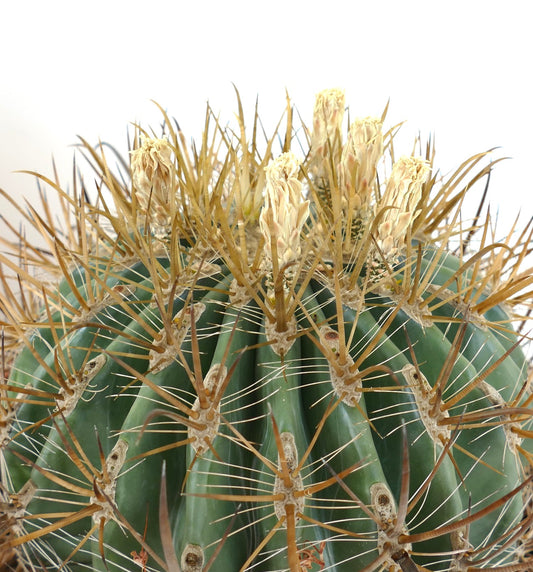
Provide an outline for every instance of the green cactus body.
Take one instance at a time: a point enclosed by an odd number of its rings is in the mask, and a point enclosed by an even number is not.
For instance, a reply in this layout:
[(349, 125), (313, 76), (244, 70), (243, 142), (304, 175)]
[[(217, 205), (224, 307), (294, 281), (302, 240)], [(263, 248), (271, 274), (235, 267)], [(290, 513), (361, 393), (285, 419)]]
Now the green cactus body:
[[(83, 238), (68, 247), (57, 239), (57, 282), (29, 282), (27, 295), (37, 290), (38, 317), (4, 296), (4, 348), (11, 342), (18, 352), (12, 362), (2, 350), (5, 378), (1, 391), (2, 483), (0, 562), (1, 570), (163, 570), (188, 572), (254, 570), (410, 571), (529, 570), (531, 418), (527, 360), (511, 323), (517, 313), (515, 299), (527, 306), (532, 273), (511, 266), (513, 286), (489, 270), (497, 246), (486, 247), (468, 263), (440, 247), (455, 231), (438, 213), (452, 212), (469, 185), (450, 198), (452, 182), (437, 189), (426, 161), (410, 159), (395, 168), (381, 189), (375, 172), (383, 151), (379, 120), (353, 124), (347, 142), (341, 143), (339, 94), (334, 91), (318, 96), (309, 155), (301, 166), (288, 151), (289, 129), (282, 155), (271, 160), (274, 137), (267, 143), (267, 157), (260, 159), (255, 142), (247, 146), (241, 109), (241, 139), (220, 163), (207, 136), (192, 158), (167, 120), (171, 142), (148, 139), (132, 155), (132, 187), (125, 187), (108, 169), (103, 156), (89, 150), (115, 203), (111, 208), (101, 194), (96, 205), (67, 199)], [(355, 136), (364, 123), (366, 139)]]

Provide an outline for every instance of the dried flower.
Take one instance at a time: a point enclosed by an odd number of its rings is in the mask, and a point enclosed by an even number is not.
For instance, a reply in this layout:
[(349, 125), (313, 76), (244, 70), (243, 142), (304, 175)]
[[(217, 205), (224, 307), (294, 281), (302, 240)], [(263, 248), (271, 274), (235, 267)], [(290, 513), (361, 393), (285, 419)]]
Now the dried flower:
[(387, 259), (392, 260), (405, 243), (406, 234), (409, 226), (420, 211), (416, 209), (422, 194), (422, 188), (429, 175), (430, 169), (429, 163), (421, 158), (409, 157), (401, 157), (394, 165), (383, 196), (377, 207), (376, 215), (381, 217), (377, 229), (377, 242), (382, 252)]
[(172, 149), (167, 139), (144, 138), (141, 147), (131, 152), (131, 167), (134, 191), (140, 208), (140, 214), (147, 216), (155, 234), (167, 234), (175, 207), (176, 189), (172, 157)]
[(341, 192), (347, 205), (351, 212), (356, 211), (362, 214), (370, 208), (370, 202), (372, 198), (372, 190), (375, 179), (377, 164), (383, 152), (382, 120), (374, 117), (367, 117), (361, 119), (357, 119), (351, 124), (347, 140), (342, 150), (341, 160), (339, 172)]
[(311, 137), (311, 144), (309, 169), (318, 187), (324, 189), (331, 187), (329, 174), (332, 166), (336, 166), (340, 158), (342, 143), (341, 129), (345, 105), (345, 95), (343, 90), (337, 89), (328, 89), (318, 93), (316, 97), (313, 116), (313, 129)]
[(313, 115), (313, 128), (311, 144), (312, 152), (323, 158), (326, 156), (328, 145), (333, 145), (339, 134), (343, 119), (345, 104), (345, 95), (343, 90), (334, 88), (319, 92), (316, 97)]
[[(279, 268), (298, 259), (301, 253), (300, 238), (301, 230), (309, 212), (309, 200), (302, 201), (302, 183), (298, 180), (299, 162), (292, 153), (285, 153), (276, 159), (270, 162), (266, 169), (266, 191), (265, 202), (259, 218), (260, 229), (265, 239), (265, 251), (266, 259), (271, 262), (276, 256)], [(275, 252), (271, 251), (274, 244)]]

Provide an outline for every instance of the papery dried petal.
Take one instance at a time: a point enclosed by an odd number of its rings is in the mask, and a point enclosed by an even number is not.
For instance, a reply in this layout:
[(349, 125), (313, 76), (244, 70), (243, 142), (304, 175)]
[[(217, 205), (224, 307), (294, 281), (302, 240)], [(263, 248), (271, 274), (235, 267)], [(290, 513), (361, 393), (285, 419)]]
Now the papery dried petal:
[(144, 215), (148, 214), (150, 222), (157, 228), (164, 228), (169, 226), (175, 206), (177, 186), (175, 182), (175, 173), (172, 157), (172, 149), (167, 139), (144, 138), (141, 147), (131, 152), (131, 168), (134, 193), (139, 205), (140, 212)]
[(422, 188), (429, 176), (430, 170), (429, 163), (422, 158), (410, 157), (401, 157), (393, 166), (392, 172), (388, 180), (385, 192), (376, 209), (376, 213), (380, 218), (377, 231), (377, 242), (382, 252), (386, 258), (393, 258), (405, 243), (408, 228), (419, 213), (417, 207), (422, 195)]
[(372, 197), (372, 189), (376, 174), (377, 164), (383, 153), (382, 121), (374, 117), (368, 117), (357, 119), (351, 124), (347, 140), (343, 147), (339, 172), (341, 190), (349, 207), (358, 211), (363, 211), (369, 208)]
[[(299, 162), (292, 153), (285, 153), (266, 166), (266, 190), (265, 203), (259, 218), (259, 225), (265, 239), (265, 253), (267, 260), (272, 261), (274, 255), (277, 256), (277, 260), (280, 267), (296, 260), (300, 255), (301, 251), (300, 236), (301, 230), (309, 212), (309, 200), (303, 200), (302, 193), (302, 183), (298, 180)], [(276, 253), (272, 253), (272, 239), (276, 246)]]
[(312, 153), (315, 153), (321, 157), (325, 157), (327, 152), (328, 143), (333, 145), (336, 137), (338, 136), (342, 123), (345, 106), (345, 95), (343, 90), (334, 88), (325, 90), (318, 93), (316, 97), (313, 115), (313, 129), (311, 143)]

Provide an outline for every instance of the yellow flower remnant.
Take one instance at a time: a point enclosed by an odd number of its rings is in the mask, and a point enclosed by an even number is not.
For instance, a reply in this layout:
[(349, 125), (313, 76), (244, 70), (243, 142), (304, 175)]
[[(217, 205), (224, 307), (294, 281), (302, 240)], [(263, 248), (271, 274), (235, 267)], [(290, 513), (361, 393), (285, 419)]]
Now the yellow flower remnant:
[(404, 247), (408, 230), (413, 221), (420, 212), (417, 207), (422, 195), (422, 189), (429, 176), (430, 170), (429, 163), (421, 158), (403, 156), (393, 166), (391, 174), (387, 182), (385, 193), (376, 207), (376, 215), (379, 219), (376, 236), (376, 241), (382, 254), (388, 262), (393, 262), (402, 248)]
[(167, 140), (145, 137), (143, 141), (141, 147), (131, 152), (131, 165), (134, 193), (139, 205), (140, 215), (145, 218), (141, 222), (147, 221), (150, 225), (155, 236), (161, 238), (169, 234), (173, 215), (175, 211), (176, 195), (175, 172), (172, 157), (172, 148)]
[(299, 259), (301, 252), (301, 242), (300, 238), (301, 230), (309, 214), (309, 200), (302, 200), (302, 183), (297, 179), (300, 163), (293, 154), (289, 152), (270, 162), (266, 169), (266, 191), (265, 202), (259, 218), (260, 229), (265, 239), (265, 255), (267, 266), (277, 274)]
[(351, 124), (347, 140), (343, 147), (339, 172), (341, 190), (349, 210), (364, 214), (370, 207), (370, 203), (373, 197), (372, 192), (376, 178), (376, 170), (377, 164), (383, 153), (383, 144), (382, 121), (374, 116), (358, 119)]
[(310, 162), (309, 168), (317, 186), (323, 190), (331, 187), (330, 174), (336, 167), (339, 160), (342, 146), (342, 138), (341, 129), (345, 106), (345, 95), (343, 90), (337, 89), (327, 89), (318, 93), (316, 97), (313, 115), (313, 129), (311, 137)]
[(270, 162), (265, 169), (266, 173), (266, 186), (265, 201), (259, 217), (259, 227), (264, 239), (264, 267), (266, 272), (267, 290), (266, 300), (274, 312), (274, 317), (265, 323), (266, 336), (273, 351), (279, 355), (285, 355), (294, 342), (297, 325), (294, 315), (287, 312), (287, 297), (291, 296), (290, 284), (294, 276), (294, 264), (301, 258), (301, 234), (302, 228), (309, 215), (309, 201), (302, 198), (302, 184), (298, 179), (300, 164), (292, 152), (287, 152)]
[(347, 140), (343, 147), (338, 171), (342, 210), (342, 218), (345, 222), (345, 250), (349, 252), (353, 249), (353, 243), (360, 238), (372, 214), (372, 202), (376, 196), (376, 169), (383, 152), (383, 144), (382, 121), (374, 117), (365, 117), (367, 118), (356, 119), (350, 126)]

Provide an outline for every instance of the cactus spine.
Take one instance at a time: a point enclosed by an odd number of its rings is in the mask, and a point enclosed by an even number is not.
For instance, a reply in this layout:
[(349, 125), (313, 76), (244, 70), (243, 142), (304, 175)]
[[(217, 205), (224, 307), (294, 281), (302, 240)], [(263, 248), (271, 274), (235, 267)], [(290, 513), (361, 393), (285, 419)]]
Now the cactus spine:
[(459, 210), (470, 185), (490, 174), (481, 154), (471, 158), (446, 180), (433, 171), (433, 149), (428, 145), (425, 157), (393, 157), (393, 130), (383, 131), (384, 117), (355, 119), (343, 136), (344, 93), (330, 89), (317, 96), (311, 130), (303, 129), (310, 150), (298, 159), (291, 105), (286, 110), (286, 132), (259, 142), (257, 114), (250, 141), (239, 99), (238, 134), (221, 126), (208, 112), (204, 137), (191, 151), (164, 111), (166, 138), (137, 133), (126, 172), (115, 173), (103, 151), (84, 142), (86, 156), (99, 176), (96, 201), (79, 183), (69, 194), (53, 181), (65, 219), (60, 227), (45, 198), (41, 210), (18, 207), (27, 222), (41, 232), (43, 245), (32, 245), (21, 232), (2, 257), (2, 383), (0, 387), (1, 487), (0, 570), (164, 570), (181, 572), (256, 570), (415, 571), (530, 570), (532, 440), (530, 378), (520, 333), (532, 304), (532, 271), (522, 266), (531, 246), (531, 226), (495, 243), (490, 215), (465, 225)]

